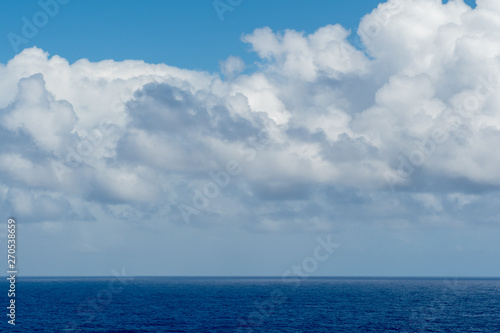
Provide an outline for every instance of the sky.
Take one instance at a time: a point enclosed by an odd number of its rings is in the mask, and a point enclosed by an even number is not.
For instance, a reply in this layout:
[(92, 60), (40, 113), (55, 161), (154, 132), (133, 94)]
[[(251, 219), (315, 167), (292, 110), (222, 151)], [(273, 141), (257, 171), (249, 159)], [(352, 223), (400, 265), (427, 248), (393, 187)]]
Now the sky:
[[(0, 154), (0, 207), (6, 221), (11, 216), (17, 220), (19, 273), (26, 276), (103, 276), (125, 271), (128, 275), (203, 276), (500, 276), (497, 260), (500, 249), (499, 175), (500, 103), (500, 4), (494, 0), (472, 2), (424, 0), (354, 1), (129, 1), (113, 2), (50, 0), (37, 2), (4, 1), (0, 13)], [(6, 230), (0, 234), (0, 242), (6, 242)]]

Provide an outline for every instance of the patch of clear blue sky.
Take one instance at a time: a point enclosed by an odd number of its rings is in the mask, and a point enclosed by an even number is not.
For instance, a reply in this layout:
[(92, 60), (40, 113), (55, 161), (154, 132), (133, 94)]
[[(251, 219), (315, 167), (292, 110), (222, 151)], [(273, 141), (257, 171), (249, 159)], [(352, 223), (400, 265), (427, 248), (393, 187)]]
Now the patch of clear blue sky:
[[(271, 0), (244, 0), (231, 11), (224, 14), (224, 21), (220, 20), (214, 8), (212, 0), (122, 0), (118, 1), (86, 0), (71, 0), (66, 5), (61, 5), (57, 14), (50, 18), (45, 26), (41, 27), (36, 35), (19, 48), (38, 46), (53, 55), (57, 54), (73, 62), (84, 57), (92, 61), (108, 59), (120, 60), (129, 59), (143, 60), (149, 63), (165, 63), (169, 65), (190, 69), (218, 71), (219, 61), (225, 59), (230, 55), (240, 56), (249, 64), (257, 58), (240, 39), (242, 34), (250, 33), (257, 28), (267, 26), (275, 30), (293, 29), (310, 33), (325, 25), (339, 23), (352, 31), (354, 37), (360, 18), (378, 5), (379, 0)], [(8, 38), (9, 31), (22, 36), (23, 17), (33, 22), (33, 15), (42, 10), (37, 1), (2, 0), (0, 4), (0, 63), (5, 63), (16, 54)], [(476, 1), (466, 0), (469, 5), (474, 6)]]

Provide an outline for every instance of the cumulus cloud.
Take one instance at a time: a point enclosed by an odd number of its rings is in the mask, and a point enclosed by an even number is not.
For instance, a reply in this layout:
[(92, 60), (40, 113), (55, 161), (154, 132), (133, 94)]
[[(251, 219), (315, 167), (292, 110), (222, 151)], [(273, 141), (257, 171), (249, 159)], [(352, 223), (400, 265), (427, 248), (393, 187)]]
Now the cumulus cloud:
[(245, 69), (245, 64), (243, 60), (239, 57), (231, 56), (225, 60), (220, 62), (220, 66), (221, 72), (225, 77), (231, 78), (240, 73)]
[(37, 74), (28, 78), (24, 78), (19, 81), (18, 88), (18, 93), (15, 100), (8, 108), (4, 109), (4, 113), (2, 119), (2, 123), (5, 128), (12, 132), (24, 131), (29, 133), (39, 148), (46, 151), (52, 151), (61, 149), (62, 144), (70, 139), (70, 137), (77, 120), (70, 103), (63, 101), (55, 101), (53, 96), (46, 89), (42, 74)]
[(325, 26), (310, 34), (293, 30), (273, 31), (266, 26), (241, 37), (260, 58), (259, 70), (242, 75), (245, 65), (240, 58), (232, 56), (220, 63), (223, 76), (136, 61), (92, 63), (84, 59), (70, 65), (66, 60), (35, 48), (27, 49), (0, 68), (0, 135), (4, 143), (0, 149), (1, 186), (5, 209), (40, 222), (67, 218), (91, 219), (92, 214), (82, 207), (89, 203), (100, 205), (108, 215), (119, 219), (141, 216), (197, 225), (236, 223), (255, 231), (327, 230), (345, 222), (392, 221), (404, 225), (434, 223), (450, 225), (488, 207), (498, 196), (500, 157), (493, 153), (500, 143), (499, 53), (500, 6), (496, 1), (478, 0), (474, 10), (459, 0), (443, 2), (436, 0), (388, 0), (361, 19), (358, 33), (363, 47), (357, 48), (347, 40), (352, 33), (338, 24)]

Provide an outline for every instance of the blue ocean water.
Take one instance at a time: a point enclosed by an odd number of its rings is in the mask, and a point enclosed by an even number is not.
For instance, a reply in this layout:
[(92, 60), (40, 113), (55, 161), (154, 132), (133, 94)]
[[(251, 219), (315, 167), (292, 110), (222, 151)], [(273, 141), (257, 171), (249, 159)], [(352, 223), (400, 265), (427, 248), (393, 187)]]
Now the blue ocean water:
[(16, 327), (7, 324), (7, 282), (0, 283), (4, 313), (0, 330), (14, 332), (372, 332), (500, 332), (500, 279), (411, 279), (381, 278), (312, 278), (285, 282), (279, 278), (156, 278), (137, 277), (128, 279), (118, 278), (19, 278), (16, 287)]

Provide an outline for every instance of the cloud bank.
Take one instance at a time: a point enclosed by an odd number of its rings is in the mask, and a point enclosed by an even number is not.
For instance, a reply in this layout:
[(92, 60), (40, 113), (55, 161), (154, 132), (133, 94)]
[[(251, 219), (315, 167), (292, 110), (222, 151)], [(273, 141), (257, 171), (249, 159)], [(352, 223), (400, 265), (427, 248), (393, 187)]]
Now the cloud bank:
[(235, 224), (254, 231), (267, 232), (324, 231), (351, 223), (380, 223), (396, 229), (432, 225), (498, 224), (499, 156), (494, 149), (500, 145), (500, 3), (492, 0), (478, 0), (475, 10), (458, 0), (445, 4), (437, 0), (387, 1), (362, 18), (358, 32), (362, 45), (361, 50), (347, 41), (351, 33), (339, 25), (327, 25), (310, 34), (292, 30), (276, 32), (264, 26), (241, 38), (260, 58), (258, 70), (246, 75), (244, 62), (234, 55), (221, 62), (222, 75), (134, 61), (92, 63), (84, 59), (71, 64), (59, 56), (51, 56), (39, 48), (26, 49), (5, 65), (0, 65), (0, 138), (0, 193), (3, 211), (32, 222), (100, 219), (104, 215), (114, 219), (143, 220), (151, 219), (200, 227), (216, 224)]

